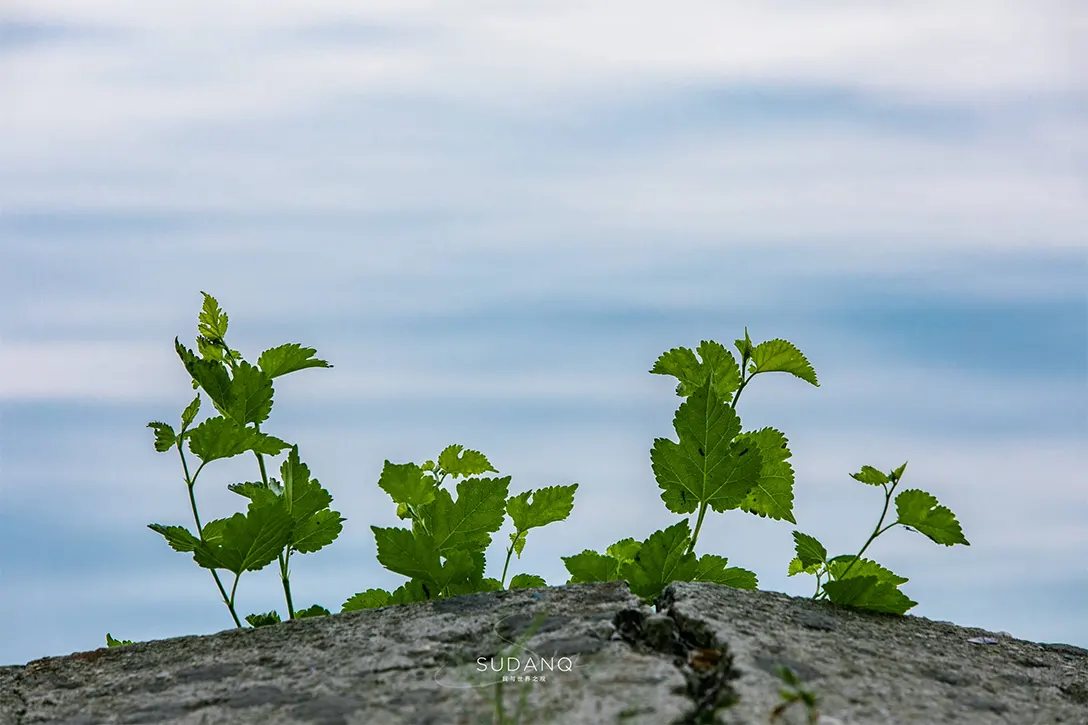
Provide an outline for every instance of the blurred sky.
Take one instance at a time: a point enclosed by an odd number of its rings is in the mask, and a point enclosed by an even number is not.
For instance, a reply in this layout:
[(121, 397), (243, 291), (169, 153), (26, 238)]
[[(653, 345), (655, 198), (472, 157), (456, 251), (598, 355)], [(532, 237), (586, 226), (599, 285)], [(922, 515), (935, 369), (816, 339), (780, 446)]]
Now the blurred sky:
[[(709, 515), (697, 547), (757, 573), (761, 588), (809, 596), (816, 579), (786, 576), (795, 528), (820, 538), (832, 554), (857, 553), (881, 514), (883, 492), (848, 478), (864, 464), (887, 471), (909, 460), (902, 487), (926, 489), (957, 515), (971, 546), (944, 547), (896, 526), (865, 553), (904, 577), (915, 615), (1088, 648), (1088, 270), (1086, 13), (1078, 2), (773, 3), (600, 1), (141, 2), (136, 0), (9, 0), (0, 7), (0, 665), (103, 647), (106, 632), (136, 641), (219, 631), (233, 625), (208, 573), (145, 527), (149, 522), (193, 526), (177, 454), (155, 453), (148, 420), (174, 424), (193, 395), (172, 338), (193, 346), (202, 289), (216, 296), (230, 317), (229, 343), (249, 358), (286, 341), (312, 346), (335, 367), (279, 377), (267, 432), (293, 442), (348, 521), (334, 545), (291, 561), (296, 606), (319, 603), (335, 611), (355, 592), (404, 582), (377, 564), (371, 525), (396, 526), (395, 507), (376, 484), (384, 460), (422, 463), (453, 442), (485, 452), (512, 490), (580, 483), (570, 521), (533, 531), (514, 570), (565, 582), (561, 556), (648, 534), (678, 520), (661, 503), (648, 456), (655, 437), (674, 438), (675, 379), (647, 373), (661, 352), (710, 340), (787, 338), (810, 358), (821, 387), (781, 374), (757, 376), (737, 405), (745, 430), (774, 425), (791, 441), (797, 526), (735, 511)], [(196, 486), (203, 521), (245, 508), (225, 484), (258, 477), (252, 456), (208, 465)], [(285, 610), (275, 567), (241, 577), (239, 613)], [(499, 576), (509, 522), (489, 553), (488, 575)]]

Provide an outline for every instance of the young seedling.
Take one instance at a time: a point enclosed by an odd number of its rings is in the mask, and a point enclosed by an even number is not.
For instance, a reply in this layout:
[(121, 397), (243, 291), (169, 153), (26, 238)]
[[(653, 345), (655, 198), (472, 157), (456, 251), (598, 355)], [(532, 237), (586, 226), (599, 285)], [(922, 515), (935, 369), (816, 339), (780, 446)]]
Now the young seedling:
[(769, 719), (769, 723), (776, 723), (789, 707), (798, 702), (803, 703), (807, 711), (807, 718), (810, 725), (816, 725), (820, 717), (817, 709), (819, 702), (818, 696), (802, 688), (800, 680), (790, 667), (779, 665), (775, 667), (776, 675), (788, 686), (778, 691), (783, 702), (773, 709)]
[[(373, 588), (356, 594), (345, 602), (342, 611), (347, 611), (503, 589), (512, 554), (521, 555), (528, 530), (568, 518), (578, 484), (532, 490), (507, 498), (510, 476), (499, 478), (477, 477), (486, 472), (498, 472), (480, 451), (465, 450), (459, 445), (449, 445), (439, 456), (437, 462), (394, 464), (386, 459), (378, 484), (396, 502), (398, 518), (411, 520), (412, 529), (372, 527), (377, 543), (377, 560), (387, 569), (410, 578), (407, 582), (393, 592)], [(485, 550), (491, 545), (491, 535), (500, 529), (508, 513), (515, 526), (500, 580), (484, 576)], [(543, 577), (520, 573), (511, 578), (509, 588), (546, 587)], [(458, 483), (456, 500), (442, 485), (446, 477), (466, 477)]]
[[(784, 434), (772, 428), (742, 433), (740, 420), (735, 409), (741, 393), (755, 375), (772, 371), (787, 372), (818, 387), (817, 375), (803, 354), (787, 340), (770, 340), (754, 347), (746, 329), (744, 339), (734, 342), (741, 356), (740, 364), (720, 343), (703, 341), (697, 349), (702, 361), (688, 348), (674, 348), (661, 356), (649, 372), (678, 377), (677, 394), (686, 398), (675, 415), (674, 426), (680, 443), (658, 437), (651, 451), (651, 464), (665, 504), (671, 512), (686, 515), (698, 512), (693, 532), (687, 518), (638, 542), (628, 538), (615, 543), (602, 554), (588, 550), (562, 559), (571, 575), (569, 583), (626, 579), (632, 591), (647, 601), (654, 599), (670, 581), (707, 581), (752, 590), (758, 585), (754, 572), (727, 565), (727, 558), (709, 554), (697, 558), (694, 551), (708, 508), (721, 513), (736, 508), (764, 517), (795, 522), (792, 511), (794, 472), (787, 460), (791, 455)], [(741, 373), (750, 361), (747, 378)]]
[[(673, 422), (680, 442), (657, 438), (651, 451), (651, 463), (667, 509), (685, 515), (698, 512), (693, 533), (686, 518), (640, 542), (629, 538), (616, 542), (602, 554), (589, 550), (563, 558), (572, 583), (625, 579), (634, 593), (651, 602), (671, 581), (708, 581), (751, 590), (758, 586), (754, 572), (728, 566), (725, 558), (708, 554), (697, 558), (694, 549), (708, 508), (720, 512), (736, 508), (765, 517), (796, 523), (792, 512), (794, 476), (786, 436), (773, 428), (743, 433), (735, 408), (741, 392), (756, 374), (774, 371), (787, 372), (818, 387), (815, 371), (802, 353), (786, 340), (772, 340), (753, 346), (746, 328), (744, 339), (734, 341), (741, 358), (739, 366), (731, 353), (718, 343), (703, 341), (698, 348), (701, 363), (688, 348), (676, 348), (662, 355), (649, 372), (678, 377), (677, 394), (688, 399), (679, 407)], [(912, 527), (941, 544), (967, 543), (953, 514), (928, 493), (916, 490), (903, 491), (896, 499), (900, 519), (881, 530), (890, 497), (907, 464), (887, 475), (867, 465), (853, 478), (872, 485), (892, 483), (878, 527), (857, 556), (844, 555), (828, 561), (826, 550), (815, 538), (794, 531), (797, 556), (790, 565), (789, 574), (810, 573), (819, 574), (831, 574), (820, 598), (862, 609), (902, 614), (916, 604), (897, 590), (907, 580), (860, 556), (875, 537), (895, 524)]]
[[(336, 540), (345, 519), (329, 508), (332, 498), (300, 459), (298, 447), (260, 431), (272, 408), (272, 379), (303, 368), (333, 366), (314, 357), (316, 350), (291, 343), (265, 350), (254, 367), (226, 344), (228, 319), (214, 298), (206, 293), (198, 322), (197, 355), (175, 340), (175, 348), (196, 389), (204, 391), (219, 414), (191, 428), (202, 404), (199, 392), (182, 413), (179, 432), (162, 422), (150, 422), (158, 452), (176, 448), (180, 457), (197, 533), (179, 526), (149, 525), (177, 551), (191, 553), (198, 566), (209, 569), (236, 626), (242, 626), (234, 606), (241, 573), (259, 570), (278, 559), (289, 619), (330, 614), (318, 604), (295, 612), (287, 569), (292, 553), (313, 553)], [(636, 595), (650, 602), (672, 581), (704, 581), (755, 590), (756, 575), (715, 554), (694, 554), (708, 509), (721, 513), (734, 509), (796, 524), (792, 509), (794, 477), (786, 436), (772, 427), (742, 433), (736, 406), (741, 393), (757, 373), (785, 372), (818, 387), (817, 375), (804, 355), (791, 343), (777, 338), (754, 346), (745, 328), (745, 338), (734, 341), (741, 363), (719, 343), (703, 340), (696, 351), (677, 347), (661, 355), (649, 372), (676, 376), (682, 401), (672, 422), (680, 442), (656, 438), (650, 456), (663, 503), (684, 519), (641, 540), (622, 538), (600, 553), (589, 550), (563, 559), (572, 583), (624, 579)], [(569, 517), (577, 484), (547, 487), (507, 497), (510, 477), (480, 477), (496, 470), (482, 453), (453, 444), (422, 465), (385, 463), (377, 484), (397, 503), (397, 517), (411, 521), (411, 528), (373, 526), (380, 564), (409, 579), (396, 590), (368, 589), (345, 600), (342, 612), (503, 589), (513, 555), (521, 556), (528, 531)], [(803, 572), (817, 575), (817, 595), (845, 605), (901, 614), (915, 604), (897, 589), (907, 580), (860, 556), (878, 535), (897, 523), (919, 531), (941, 544), (967, 543), (953, 514), (924, 491), (904, 490), (896, 499), (899, 518), (881, 530), (891, 495), (907, 464), (886, 475), (866, 465), (854, 478), (866, 484), (886, 486), (885, 510), (875, 530), (857, 555), (828, 559), (824, 547), (813, 537), (794, 531), (797, 556), (790, 564), (789, 575)], [(252, 451), (260, 473), (259, 481), (231, 484), (228, 489), (249, 499), (247, 512), (201, 524), (193, 489), (206, 464)], [(485, 552), (508, 514), (514, 526), (500, 579), (484, 576)], [(279, 480), (267, 476), (265, 456), (275, 456), (289, 448)], [(521, 573), (510, 578), (509, 588), (546, 586), (542, 577)], [(276, 610), (244, 617), (252, 627), (281, 621)], [(218, 575), (221, 568), (236, 575), (229, 595)], [(184, 443), (201, 462), (191, 476)], [(447, 476), (458, 479), (456, 498), (442, 486)], [(129, 643), (106, 636), (110, 647)]]
[[(313, 553), (336, 539), (345, 519), (328, 507), (332, 499), (299, 458), (298, 448), (259, 430), (272, 408), (274, 378), (305, 368), (333, 366), (314, 357), (316, 350), (291, 343), (263, 351), (254, 367), (225, 342), (229, 319), (213, 297), (204, 292), (204, 305), (199, 317), (196, 355), (175, 339), (175, 348), (195, 388), (203, 389), (219, 414), (190, 429), (200, 409), (201, 397), (199, 393), (182, 413), (180, 432), (163, 422), (148, 423), (155, 433), (155, 449), (163, 453), (175, 447), (180, 457), (197, 534), (179, 526), (150, 525), (175, 551), (191, 553), (197, 565), (209, 569), (236, 626), (242, 626), (234, 606), (238, 583), (242, 572), (259, 570), (278, 558), (289, 619), (330, 614), (327, 609), (316, 605), (296, 613), (291, 595), (288, 566), (292, 552)], [(261, 480), (230, 485), (228, 489), (249, 499), (248, 511), (201, 525), (194, 492), (197, 479), (208, 463), (250, 452), (254, 453)], [(265, 456), (276, 456), (285, 449), (291, 450), (280, 469), (281, 481), (267, 476)], [(244, 619), (254, 627), (281, 621), (277, 611), (249, 615)], [(229, 596), (220, 579), (217, 569), (229, 570), (235, 577)], [(189, 451), (202, 462), (191, 476), (183, 445), (188, 442)]]
[[(789, 563), (788, 576), (800, 573), (817, 575), (817, 589), (812, 598), (827, 599), (834, 603), (877, 611), (902, 614), (917, 604), (899, 590), (899, 585), (908, 581), (876, 563), (861, 557), (875, 538), (896, 525), (920, 532), (936, 543), (948, 546), (956, 544), (969, 545), (954, 514), (928, 493), (915, 489), (903, 491), (895, 498), (898, 516), (896, 521), (881, 529), (892, 495), (906, 468), (905, 464), (886, 474), (870, 466), (865, 466), (851, 477), (865, 484), (885, 487), (885, 503), (880, 519), (869, 538), (856, 555), (841, 555), (828, 560), (825, 547), (812, 536), (794, 530), (796, 557)], [(830, 579), (821, 588), (820, 581), (823, 575), (829, 575)]]

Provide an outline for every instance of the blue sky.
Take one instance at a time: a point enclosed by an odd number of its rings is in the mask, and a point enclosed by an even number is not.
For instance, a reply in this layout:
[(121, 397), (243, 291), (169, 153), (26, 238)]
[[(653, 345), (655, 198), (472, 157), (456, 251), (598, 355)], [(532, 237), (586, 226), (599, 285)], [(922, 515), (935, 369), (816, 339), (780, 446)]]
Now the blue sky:
[[(1084, 130), (1088, 105), (1073, 43), (1076, 3), (914, 3), (908, 6), (694, 3), (584, 3), (280, 2), (227, 10), (205, 1), (147, 6), (134, 0), (34, 0), (0, 10), (0, 287), (0, 618), (0, 665), (99, 647), (106, 635), (141, 640), (220, 631), (232, 624), (209, 575), (145, 527), (149, 523), (192, 525), (177, 455), (154, 453), (148, 420), (176, 421), (193, 394), (171, 344), (175, 335), (191, 347), (203, 289), (217, 297), (231, 319), (229, 342), (249, 359), (284, 341), (312, 346), (335, 367), (279, 378), (268, 432), (296, 443), (347, 521), (338, 540), (322, 552), (291, 558), (295, 602), (338, 608), (354, 592), (404, 581), (377, 565), (371, 525), (397, 526), (393, 505), (376, 484), (384, 460), (422, 463), (453, 442), (484, 452), (516, 491), (579, 482), (571, 519), (532, 533), (518, 568), (558, 585), (568, 578), (559, 558), (675, 523), (659, 498), (648, 455), (655, 437), (674, 437), (675, 379), (647, 373), (661, 352), (710, 340), (787, 338), (808, 355), (822, 383), (818, 389), (786, 375), (757, 376), (737, 404), (745, 431), (773, 425), (791, 441), (797, 526), (733, 511), (708, 517), (698, 547), (757, 573), (761, 588), (810, 595), (815, 579), (785, 576), (796, 528), (819, 538), (833, 554), (857, 552), (878, 519), (884, 494), (848, 478), (864, 464), (888, 470), (910, 461), (901, 488), (923, 488), (955, 512), (972, 546), (942, 547), (897, 526), (866, 552), (903, 577), (916, 615), (1088, 647), (1088, 483), (1088, 260)], [(256, 477), (251, 457), (210, 464), (196, 486), (203, 520), (242, 509), (225, 484)], [(239, 611), (284, 610), (275, 568), (241, 577)], [(489, 576), (502, 571), (499, 543), (489, 551)]]

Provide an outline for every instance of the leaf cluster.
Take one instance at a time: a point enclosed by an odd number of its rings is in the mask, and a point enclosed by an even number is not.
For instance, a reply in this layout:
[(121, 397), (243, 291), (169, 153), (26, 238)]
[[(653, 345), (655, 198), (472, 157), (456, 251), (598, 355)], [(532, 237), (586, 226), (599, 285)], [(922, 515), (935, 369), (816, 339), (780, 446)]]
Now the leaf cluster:
[[(235, 598), (240, 576), (278, 561), (289, 619), (330, 614), (318, 604), (295, 612), (289, 579), (290, 556), (317, 552), (337, 539), (345, 519), (331, 509), (332, 497), (300, 459), (298, 446), (261, 431), (273, 408), (273, 379), (308, 367), (332, 368), (311, 349), (292, 342), (265, 350), (253, 366), (226, 343), (228, 319), (214, 298), (205, 293), (194, 353), (175, 338), (175, 349), (198, 394), (181, 414), (181, 428), (151, 421), (155, 450), (179, 452), (195, 526), (149, 524), (175, 551), (192, 554), (195, 563), (210, 571), (237, 627)], [(818, 388), (816, 373), (806, 357), (791, 343), (777, 338), (754, 345), (746, 330), (734, 344), (739, 360), (720, 343), (703, 340), (695, 350), (674, 347), (659, 357), (649, 372), (676, 377), (681, 402), (671, 422), (677, 439), (655, 438), (649, 461), (666, 509), (682, 518), (640, 540), (625, 537), (600, 552), (589, 550), (562, 558), (571, 583), (625, 580), (633, 593), (650, 602), (672, 581), (706, 581), (749, 590), (757, 587), (756, 575), (713, 553), (694, 553), (708, 514), (736, 510), (796, 525), (793, 509), (795, 477), (786, 435), (773, 427), (744, 431), (735, 405), (755, 375), (783, 371)], [(379, 563), (408, 580), (394, 590), (366, 589), (345, 600), (341, 612), (510, 588), (547, 586), (539, 575), (520, 573), (506, 581), (512, 557), (521, 558), (528, 531), (569, 518), (578, 484), (551, 486), (510, 495), (511, 476), (500, 476), (483, 453), (452, 444), (424, 464), (384, 462), (377, 485), (389, 495), (404, 526), (373, 527)], [(906, 580), (862, 555), (875, 538), (897, 524), (921, 533), (940, 545), (968, 544), (954, 515), (923, 490), (904, 490), (895, 498), (898, 519), (881, 529), (894, 491), (905, 471), (906, 463), (886, 474), (868, 465), (852, 476), (861, 483), (885, 488), (885, 508), (871, 536), (857, 554), (831, 557), (816, 538), (794, 530), (795, 554), (787, 574), (809, 573), (817, 577), (816, 597), (859, 608), (901, 614), (916, 604), (898, 589)], [(254, 455), (260, 478), (227, 486), (249, 502), (245, 511), (201, 525), (195, 494), (195, 481), (208, 463), (247, 453)], [(486, 576), (487, 551), (508, 517), (513, 525), (500, 578)], [(244, 618), (253, 627), (281, 621), (274, 610)], [(194, 426), (204, 393), (217, 413)], [(286, 452), (277, 478), (269, 477), (265, 459)], [(235, 574), (229, 595), (217, 572)], [(201, 461), (192, 476), (184, 450)], [(110, 647), (128, 643), (106, 636)]]
[[(664, 506), (674, 514), (697, 514), (693, 532), (686, 519), (652, 534), (644, 541), (620, 540), (601, 553), (589, 550), (562, 559), (571, 576), (568, 583), (626, 579), (633, 593), (650, 602), (672, 581), (708, 581), (751, 590), (757, 587), (756, 574), (738, 567), (726, 567), (727, 559), (713, 554), (695, 555), (694, 549), (708, 510), (720, 513), (737, 509), (762, 517), (793, 522), (794, 472), (788, 461), (791, 455), (785, 434), (771, 427), (744, 432), (735, 408), (741, 393), (756, 374), (783, 371), (818, 387), (817, 375), (806, 357), (791, 343), (777, 338), (754, 346), (746, 329), (744, 338), (734, 341), (740, 362), (723, 345), (703, 340), (696, 351), (681, 347), (664, 352), (649, 372), (677, 377), (676, 394), (684, 399), (672, 420), (678, 440), (656, 438), (649, 457)], [(882, 529), (884, 515), (859, 554), (829, 558), (824, 547), (814, 538), (795, 530), (796, 556), (788, 567), (788, 574), (817, 574), (817, 597), (857, 608), (901, 614), (916, 605), (897, 588), (908, 580), (861, 556), (875, 537), (897, 524), (922, 533), (941, 545), (968, 544), (952, 512), (925, 491), (907, 489), (896, 498), (899, 519)], [(886, 486), (886, 504), (905, 469), (905, 464), (887, 475), (868, 465), (852, 477), (866, 484)]]
[[(204, 292), (204, 306), (198, 318), (197, 354), (175, 339), (175, 349), (195, 388), (207, 395), (218, 414), (190, 429), (202, 405), (200, 392), (182, 413), (180, 431), (158, 420), (147, 425), (155, 432), (155, 449), (163, 453), (175, 448), (181, 457), (196, 526), (195, 533), (180, 525), (149, 524), (176, 552), (191, 553), (199, 566), (210, 570), (237, 625), (241, 626), (233, 606), (238, 579), (246, 571), (258, 571), (278, 558), (291, 618), (330, 613), (318, 605), (294, 613), (288, 582), (288, 562), (292, 553), (313, 553), (334, 541), (342, 530), (343, 516), (329, 508), (332, 498), (300, 459), (298, 447), (259, 430), (270, 414), (274, 395), (273, 379), (302, 369), (333, 366), (315, 357), (316, 350), (291, 343), (268, 349), (260, 355), (255, 367), (225, 343), (229, 320), (213, 297)], [(259, 465), (261, 480), (231, 484), (227, 488), (249, 500), (246, 512), (201, 524), (193, 490), (198, 476), (208, 463), (252, 452)], [(285, 448), (290, 451), (280, 468), (281, 479), (268, 478), (263, 456), (278, 456)], [(280, 621), (275, 611), (246, 617), (254, 626)], [(235, 574), (235, 584), (228, 596), (218, 577), (217, 569)], [(201, 463), (191, 478), (183, 446), (187, 441), (189, 450)]]
[[(481, 477), (485, 472), (499, 473), (482, 453), (451, 444), (440, 453), (437, 462), (394, 464), (386, 459), (378, 484), (397, 505), (397, 516), (411, 522), (411, 528), (372, 526), (377, 545), (377, 560), (386, 568), (410, 579), (393, 592), (373, 588), (356, 594), (343, 604), (346, 611), (502, 589), (512, 553), (521, 556), (529, 530), (568, 518), (578, 484), (546, 487), (507, 497), (511, 477)], [(515, 528), (511, 535), (502, 578), (485, 577), (486, 550), (508, 514)], [(546, 581), (540, 576), (521, 573), (511, 578), (509, 588), (546, 587)], [(456, 498), (442, 485), (447, 477), (463, 479), (456, 485)]]

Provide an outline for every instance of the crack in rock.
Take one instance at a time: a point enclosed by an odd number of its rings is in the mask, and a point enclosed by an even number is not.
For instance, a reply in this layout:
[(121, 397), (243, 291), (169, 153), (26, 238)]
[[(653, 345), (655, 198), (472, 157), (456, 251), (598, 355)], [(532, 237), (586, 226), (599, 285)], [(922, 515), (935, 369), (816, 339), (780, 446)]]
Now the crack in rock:
[(719, 641), (705, 622), (684, 615), (671, 607), (666, 608), (667, 602), (655, 600), (659, 612), (650, 615), (639, 609), (625, 609), (618, 612), (613, 619), (613, 625), (620, 637), (637, 651), (659, 653), (668, 656), (685, 677), (685, 687), (675, 689), (676, 694), (684, 696), (691, 700), (692, 708), (673, 721), (672, 725), (711, 725), (718, 722), (717, 711), (735, 705), (740, 699), (731, 683), (742, 674), (733, 667), (733, 658), (726, 643)]

